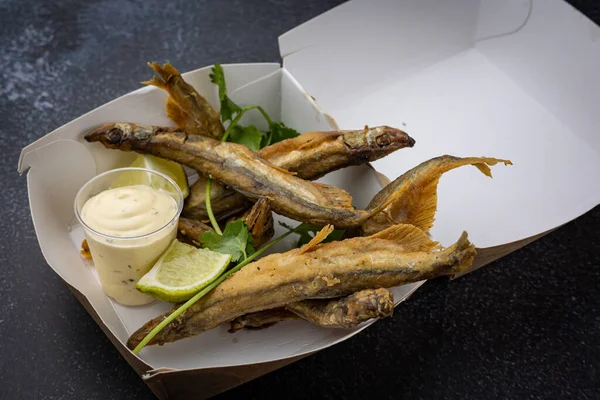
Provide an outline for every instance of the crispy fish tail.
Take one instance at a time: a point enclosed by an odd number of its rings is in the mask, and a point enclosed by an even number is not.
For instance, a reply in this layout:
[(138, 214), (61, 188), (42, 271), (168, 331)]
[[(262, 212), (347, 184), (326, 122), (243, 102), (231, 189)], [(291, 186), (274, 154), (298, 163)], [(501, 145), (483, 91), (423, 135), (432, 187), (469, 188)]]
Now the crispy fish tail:
[(147, 65), (159, 76), (154, 76), (150, 81), (141, 82), (145, 84), (155, 86), (168, 92), (169, 96), (167, 100), (167, 114), (178, 126), (189, 134), (198, 135), (202, 135), (220, 139), (224, 132), (219, 113), (210, 105), (206, 99), (202, 96), (189, 84), (185, 81), (177, 69), (169, 63), (162, 65), (152, 62)]
[(437, 206), (437, 189), (439, 180), (444, 173), (456, 168), (466, 165), (472, 165), (479, 169), (485, 175), (491, 177), (491, 166), (501, 163), (512, 165), (511, 161), (485, 157), (478, 158), (474, 157), (462, 158), (446, 155), (427, 161), (410, 170), (389, 184), (373, 198), (367, 209), (376, 209), (387, 203), (382, 212), (378, 213), (364, 223), (362, 227), (363, 235), (371, 235), (393, 225), (403, 223), (411, 224), (420, 228), (425, 232), (429, 232), (434, 223)]
[(261, 198), (252, 207), (241, 216), (241, 218), (246, 224), (252, 235), (253, 243), (256, 248), (260, 247), (271, 239), (274, 234), (274, 221), (269, 199)]
[[(430, 251), (438, 246), (434, 241), (427, 241), (418, 234), (405, 234), (410, 230), (419, 229), (408, 225), (404, 227), (392, 227), (375, 237), (360, 237), (317, 245), (309, 251), (300, 254), (300, 249), (291, 250), (285, 253), (273, 254), (249, 264), (233, 275), (187, 310), (158, 334), (150, 344), (161, 344), (196, 335), (239, 316), (267, 309), (282, 307), (289, 304), (310, 299), (326, 299), (347, 296), (364, 289), (387, 288), (441, 276), (452, 276), (464, 271), (472, 265), (476, 250), (464, 233), (454, 245), (440, 251)], [(166, 316), (161, 316), (147, 323), (130, 337), (127, 345), (133, 348)]]

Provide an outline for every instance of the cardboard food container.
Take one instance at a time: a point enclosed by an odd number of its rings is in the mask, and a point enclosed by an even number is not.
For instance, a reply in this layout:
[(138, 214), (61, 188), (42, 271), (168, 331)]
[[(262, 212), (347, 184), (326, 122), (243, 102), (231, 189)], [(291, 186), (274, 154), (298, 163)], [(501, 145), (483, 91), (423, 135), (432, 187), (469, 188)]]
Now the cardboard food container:
[[(513, 160), (514, 167), (494, 166), (494, 179), (485, 178), (474, 168), (461, 168), (443, 175), (438, 188), (438, 209), (432, 236), (446, 246), (454, 242), (465, 229), (480, 251), (474, 267), (481, 266), (528, 243), (593, 208), (600, 201), (600, 181), (594, 174), (600, 170), (600, 99), (600, 28), (561, 0), (433, 0), (353, 1), (344, 4), (279, 37), (283, 66), (274, 63), (224, 65), (230, 96), (241, 105), (261, 104), (271, 116), (302, 132), (335, 129), (354, 129), (385, 124), (406, 130), (418, 142), (414, 148), (401, 150), (370, 165), (349, 168), (328, 175), (320, 181), (346, 188), (354, 197), (356, 206), (363, 208), (382, 185), (421, 162), (443, 154), (498, 157)], [(84, 142), (83, 134), (102, 123), (123, 121), (160, 125), (174, 125), (165, 115), (165, 91), (146, 86), (98, 108), (48, 134), (23, 149), (18, 168), (21, 173), (26, 171), (31, 212), (40, 247), (50, 267), (63, 279), (123, 355), (159, 398), (207, 398), (353, 336), (373, 322), (368, 322), (352, 330), (324, 329), (302, 321), (283, 322), (263, 331), (239, 331), (231, 335), (223, 325), (197, 336), (167, 345), (147, 347), (137, 357), (124, 346), (129, 335), (148, 320), (171, 308), (160, 301), (141, 307), (127, 307), (114, 303), (104, 294), (93, 269), (78, 253), (83, 234), (73, 214), (73, 201), (80, 186), (100, 172), (130, 164), (135, 155)], [(217, 89), (209, 80), (210, 65), (183, 75), (212, 105), (218, 106)], [(418, 288), (422, 282), (392, 289), (398, 304)], [(293, 237), (272, 250), (281, 251), (293, 246)], [(249, 115), (244, 122), (263, 123), (257, 115)]]

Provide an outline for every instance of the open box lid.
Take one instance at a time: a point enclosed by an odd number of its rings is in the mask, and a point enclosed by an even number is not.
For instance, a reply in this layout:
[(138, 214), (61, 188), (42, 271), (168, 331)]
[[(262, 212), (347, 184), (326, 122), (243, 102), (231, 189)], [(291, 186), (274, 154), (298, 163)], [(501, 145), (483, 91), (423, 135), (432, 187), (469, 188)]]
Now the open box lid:
[(405, 129), (416, 141), (415, 148), (395, 153), (372, 164), (391, 180), (426, 159), (444, 154), (506, 158), (515, 162), (511, 168), (495, 167), (493, 180), (485, 179), (473, 168), (456, 170), (445, 175), (440, 182), (438, 212), (432, 234), (443, 243), (450, 243), (464, 228), (479, 247), (495, 246), (530, 237), (561, 225), (586, 212), (600, 202), (600, 181), (593, 176), (600, 171), (600, 136), (596, 133), (600, 122), (600, 28), (562, 0), (458, 0), (450, 2), (442, 0), (354, 0), (337, 7), (282, 35), (279, 40), (284, 66), (325, 111), (334, 117), (342, 129), (385, 124)]

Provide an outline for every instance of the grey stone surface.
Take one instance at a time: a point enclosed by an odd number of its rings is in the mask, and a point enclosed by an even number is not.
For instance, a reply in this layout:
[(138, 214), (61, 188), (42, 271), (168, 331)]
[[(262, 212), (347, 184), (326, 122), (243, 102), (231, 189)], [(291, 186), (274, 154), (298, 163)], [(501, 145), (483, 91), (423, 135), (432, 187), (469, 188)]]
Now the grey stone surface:
[[(0, 303), (0, 399), (150, 399), (152, 395), (41, 256), (29, 214), (25, 178), (15, 173), (20, 148), (76, 117), (112, 99), (139, 87), (139, 81), (148, 77), (147, 60), (172, 61), (183, 71), (216, 62), (279, 61), (276, 36), (336, 5), (339, 1), (155, 1), (98, 0), (86, 1), (0, 0), (0, 153), (1, 183)], [(451, 283), (441, 279), (429, 283), (395, 312), (394, 318), (382, 321), (348, 341), (223, 394), (219, 398), (262, 398), (272, 393), (285, 398), (477, 398), (574, 398), (587, 399), (600, 398), (598, 377), (600, 326), (600, 242), (598, 235), (600, 209), (596, 209), (533, 244), (481, 270)], [(570, 2), (599, 23), (600, 6), (596, 0)]]

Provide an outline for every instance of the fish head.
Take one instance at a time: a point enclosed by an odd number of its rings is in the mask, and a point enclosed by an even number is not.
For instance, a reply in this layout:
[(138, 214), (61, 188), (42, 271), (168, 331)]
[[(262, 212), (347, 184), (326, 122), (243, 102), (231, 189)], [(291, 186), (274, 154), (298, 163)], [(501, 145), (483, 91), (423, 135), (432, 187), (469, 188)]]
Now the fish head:
[(415, 143), (415, 140), (402, 130), (386, 126), (380, 126), (372, 128), (365, 128), (365, 138), (369, 147), (379, 149), (383, 151), (393, 151), (402, 148), (409, 147), (413, 147)]
[(133, 150), (133, 144), (137, 144), (136, 151), (140, 144), (149, 139), (154, 135), (170, 132), (176, 130), (173, 128), (166, 128), (149, 126), (149, 125), (129, 123), (108, 123), (100, 126), (87, 133), (84, 137), (87, 142), (99, 142), (103, 144), (108, 148), (117, 148), (123, 150)]

